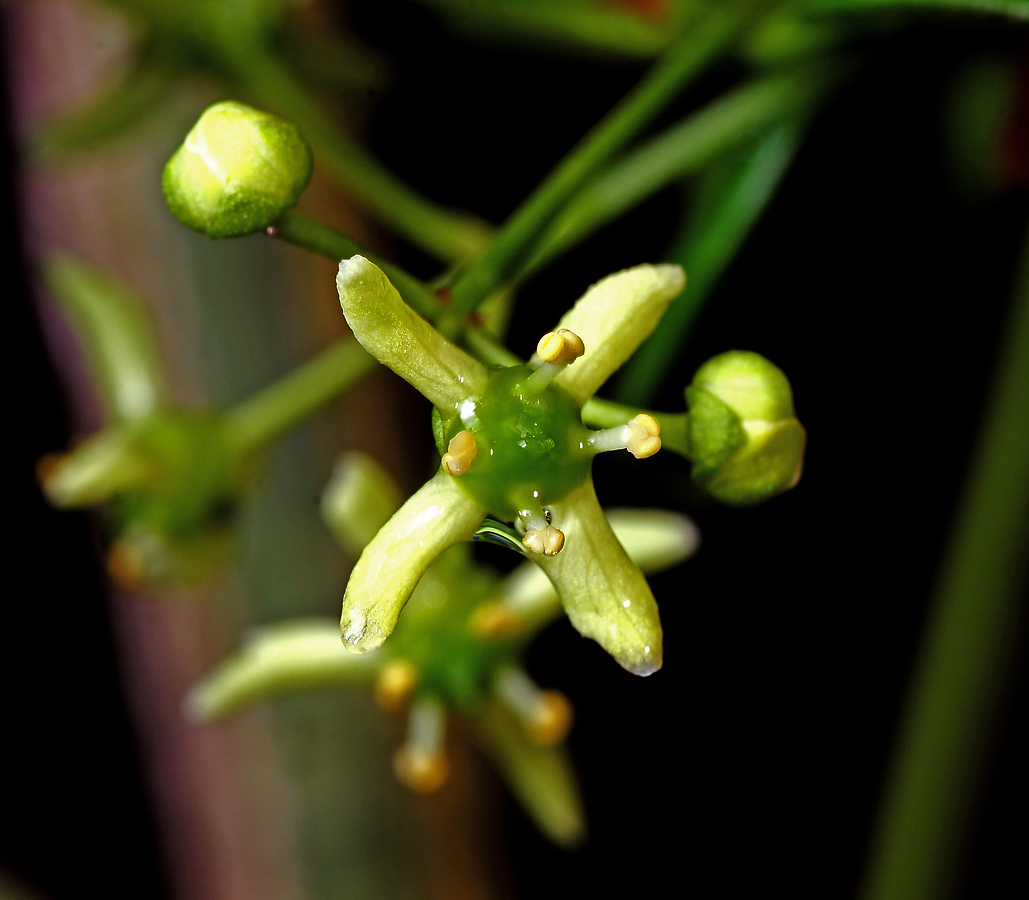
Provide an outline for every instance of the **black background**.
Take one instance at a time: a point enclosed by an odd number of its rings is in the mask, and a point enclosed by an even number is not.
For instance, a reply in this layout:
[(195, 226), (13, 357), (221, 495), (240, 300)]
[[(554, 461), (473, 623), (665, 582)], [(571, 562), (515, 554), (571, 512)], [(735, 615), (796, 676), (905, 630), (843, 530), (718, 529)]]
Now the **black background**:
[[(860, 67), (819, 116), (783, 186), (697, 325), (661, 398), (667, 408), (681, 407), (681, 389), (702, 360), (733, 346), (761, 351), (788, 372), (810, 441), (804, 479), (793, 492), (761, 508), (743, 511), (715, 508), (691, 488), (684, 463), (667, 453), (643, 469), (603, 458), (596, 466), (601, 501), (623, 504), (637, 496), (694, 514), (705, 536), (700, 556), (654, 582), (666, 631), (665, 669), (646, 681), (633, 679), (564, 626), (548, 631), (530, 652), (529, 667), (540, 682), (567, 690), (578, 712), (571, 742), (585, 786), (592, 836), (587, 847), (569, 855), (548, 845), (513, 805), (497, 833), (507, 838), (518, 897), (670, 892), (743, 897), (780, 887), (794, 896), (847, 897), (854, 892), (902, 694), (976, 430), (1028, 216), (1024, 189), (973, 202), (951, 188), (942, 141), (941, 110), (947, 88), (961, 63), (987, 52), (1019, 58), (1026, 32), (956, 20), (911, 27), (856, 47)], [(165, 892), (106, 622), (102, 583), (87, 516), (52, 512), (42, 502), (31, 471), (39, 455), (68, 444), (62, 396), (38, 340), (17, 242), (6, 241), (4, 266), (11, 323), (8, 439), (14, 454), (2, 663), (4, 743), (0, 862), (59, 900), (80, 895), (83, 885), (103, 884), (109, 896), (161, 897)], [(394, 82), (371, 106), (369, 140), (386, 163), (432, 197), (500, 221), (563, 153), (639, 76), (640, 68), (458, 42), (417, 7), (393, 2), (356, 5), (354, 27), (396, 65)], [(1028, 885), (1014, 822), (1026, 799), (1016, 788), (1029, 750), (1014, 721), (1026, 702), (1024, 634), (967, 849), (963, 897), (1021, 896)], [(551, 316), (605, 272), (662, 256), (683, 199), (672, 189), (653, 199), (527, 286), (512, 338), (522, 353)], [(678, 112), (724, 89), (737, 73), (726, 67), (693, 89)], [(427, 275), (425, 259), (400, 246), (401, 261)], [(4, 209), (12, 219), (11, 181), (4, 180)]]

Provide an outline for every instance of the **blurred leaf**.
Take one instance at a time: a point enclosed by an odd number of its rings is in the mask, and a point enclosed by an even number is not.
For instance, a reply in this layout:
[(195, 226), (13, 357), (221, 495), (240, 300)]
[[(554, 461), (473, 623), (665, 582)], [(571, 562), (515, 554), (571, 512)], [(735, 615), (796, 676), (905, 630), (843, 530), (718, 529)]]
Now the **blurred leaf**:
[(773, 196), (797, 152), (803, 129), (796, 120), (779, 125), (756, 142), (725, 158), (707, 172), (701, 182), (686, 226), (666, 256), (680, 261), (687, 272), (687, 288), (671, 305), (661, 324), (624, 368), (617, 392), (618, 398), (624, 402), (645, 404), (653, 397), (664, 375), (677, 357), (685, 337), (718, 279), (733, 260)]
[(32, 150), (43, 162), (59, 161), (64, 157), (91, 150), (138, 127), (163, 110), (164, 103), (175, 84), (183, 76), (183, 70), (167, 59), (145, 53), (137, 62), (133, 70), (121, 81), (90, 101), (87, 105), (58, 118), (44, 127), (33, 139)]
[(971, 198), (983, 197), (1003, 187), (1002, 152), (1008, 126), (1015, 111), (1017, 76), (1013, 65), (1001, 59), (970, 62), (960, 70), (954, 80), (944, 113), (945, 119), (946, 147), (949, 152), (951, 166), (959, 187)]
[(1025, 0), (807, 0), (807, 5), (812, 11), (823, 12), (842, 12), (859, 11), (876, 12), (907, 9), (932, 11), (939, 10), (950, 10), (999, 14), (1029, 20), (1029, 2)]
[(77, 331), (108, 417), (137, 420), (151, 412), (166, 398), (162, 365), (153, 328), (142, 302), (123, 286), (99, 271), (69, 256), (54, 255), (46, 262), (44, 270), (48, 286)]
[(809, 73), (758, 80), (718, 98), (624, 155), (579, 192), (541, 237), (533, 254), (518, 276), (523, 278), (540, 268), (549, 260), (681, 177), (698, 171), (711, 164), (730, 149), (760, 133), (774, 122), (795, 113), (825, 87)]
[(531, 46), (535, 49), (542, 45), (561, 50), (642, 58), (654, 57), (669, 47), (691, 18), (703, 11), (707, 3), (681, 2), (650, 4), (656, 8), (651, 14), (633, 10), (627, 2), (620, 8), (614, 3), (600, 4), (586, 0), (421, 0), (424, 4), (437, 9), (454, 29), (479, 38)]

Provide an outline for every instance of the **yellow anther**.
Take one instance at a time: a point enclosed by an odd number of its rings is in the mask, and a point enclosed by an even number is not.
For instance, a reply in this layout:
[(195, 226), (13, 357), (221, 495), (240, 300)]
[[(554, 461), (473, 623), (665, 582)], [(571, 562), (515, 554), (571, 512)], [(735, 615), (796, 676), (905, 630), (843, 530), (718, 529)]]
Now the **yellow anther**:
[(584, 343), (579, 336), (567, 329), (560, 329), (556, 331), (548, 333), (541, 338), (537, 346), (537, 353), (545, 362), (553, 364), (569, 364), (583, 355), (585, 351)]
[(642, 412), (627, 423), (632, 433), (626, 445), (626, 449), (638, 459), (646, 458), (655, 454), (661, 449), (660, 426), (655, 418)]
[(549, 747), (560, 742), (569, 734), (573, 719), (573, 711), (570, 703), (564, 695), (557, 691), (547, 690), (540, 692), (537, 707), (532, 716), (524, 724), (526, 734), (533, 743)]
[(384, 664), (378, 675), (374, 690), (374, 697), (380, 707), (389, 711), (399, 710), (407, 702), (420, 680), (420, 672), (413, 664), (405, 660), (391, 660)]
[(463, 430), (453, 437), (449, 443), (447, 452), (442, 457), (443, 468), (450, 474), (454, 476), (459, 476), (468, 472), (478, 452), (474, 434), (468, 430)]
[(509, 638), (518, 632), (520, 622), (512, 611), (500, 601), (492, 600), (480, 604), (472, 613), (469, 620), (469, 626), (474, 635), (485, 638)]
[(565, 537), (562, 531), (551, 525), (543, 529), (530, 529), (525, 532), (522, 542), (525, 547), (532, 552), (539, 553), (549, 557), (557, 555), (563, 547), (565, 542)]
[(406, 744), (397, 750), (393, 759), (394, 770), (398, 779), (411, 789), (420, 793), (431, 793), (439, 789), (448, 779), (450, 771), (448, 760), (443, 752), (428, 753)]

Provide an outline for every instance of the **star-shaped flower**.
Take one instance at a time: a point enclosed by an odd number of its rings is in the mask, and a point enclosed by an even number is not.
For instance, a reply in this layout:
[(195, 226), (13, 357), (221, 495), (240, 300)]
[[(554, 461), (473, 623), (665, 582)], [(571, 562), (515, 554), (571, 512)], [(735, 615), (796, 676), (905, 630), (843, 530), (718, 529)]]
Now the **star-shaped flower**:
[(638, 457), (650, 456), (661, 447), (657, 421), (642, 413), (616, 428), (594, 432), (582, 425), (581, 408), (656, 326), (670, 301), (684, 288), (685, 277), (681, 267), (642, 265), (610, 276), (594, 285), (540, 342), (530, 365), (490, 370), (447, 339), (408, 307), (380, 269), (361, 256), (341, 261), (336, 282), (343, 311), (354, 334), (366, 350), (418, 389), (435, 406), (434, 431), (442, 459), (440, 470), (380, 530), (356, 563), (343, 599), (341, 633), (346, 648), (359, 654), (376, 648), (394, 631), (401, 611), (430, 564), (448, 547), (470, 539), (487, 515), (516, 525), (526, 549), (552, 582), (575, 629), (600, 643), (626, 669), (644, 676), (659, 669), (662, 659), (662, 634), (656, 602), (642, 574), (615, 537), (597, 501), (591, 478), (591, 460), (599, 452), (625, 448)]
[[(555, 843), (572, 847), (585, 837), (585, 819), (575, 773), (564, 742), (572, 721), (571, 705), (560, 692), (540, 689), (521, 666), (524, 650), (537, 632), (562, 612), (552, 585), (538, 567), (526, 562), (505, 577), (475, 560), (466, 543), (446, 549), (429, 567), (415, 591), (392, 639), (375, 651), (358, 656), (345, 652), (333, 622), (312, 619), (281, 623), (253, 634), (241, 650), (218, 665), (189, 695), (186, 708), (195, 720), (218, 719), (252, 703), (315, 688), (370, 688), (382, 708), (408, 714), (407, 738), (392, 758), (397, 778), (418, 792), (440, 789), (448, 776), (447, 721), (453, 716), (490, 759), (537, 826)], [(373, 527), (382, 524), (400, 505), (400, 489), (374, 461), (359, 454), (346, 454), (323, 495), (322, 510), (325, 521), (345, 549), (360, 551)], [(699, 539), (696, 527), (683, 515), (659, 510), (612, 510), (608, 515), (622, 545), (643, 570), (654, 572), (676, 565), (695, 551)]]

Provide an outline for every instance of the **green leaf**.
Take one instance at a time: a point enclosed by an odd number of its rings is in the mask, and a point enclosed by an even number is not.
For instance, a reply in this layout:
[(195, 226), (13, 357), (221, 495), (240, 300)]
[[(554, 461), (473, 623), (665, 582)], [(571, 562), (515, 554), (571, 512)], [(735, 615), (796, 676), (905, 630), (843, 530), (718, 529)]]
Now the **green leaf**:
[(799, 148), (802, 128), (798, 121), (785, 121), (752, 144), (725, 158), (707, 172), (701, 182), (687, 223), (666, 257), (679, 261), (689, 274), (689, 283), (683, 294), (672, 303), (659, 328), (649, 337), (623, 371), (616, 396), (623, 402), (645, 404), (653, 397), (666, 372), (677, 357), (689, 330), (718, 280), (734, 259), (775, 194)]
[(757, 80), (722, 96), (637, 146), (610, 165), (579, 192), (554, 220), (536, 244), (529, 259), (519, 272), (518, 278), (523, 279), (566, 250), (678, 179), (700, 171), (785, 116), (791, 115), (824, 88), (823, 81), (810, 71), (801, 75), (779, 76)]
[(368, 352), (415, 387), (438, 408), (449, 411), (469, 396), (482, 393), (487, 386), (489, 373), (483, 365), (446, 339), (407, 305), (380, 269), (361, 255), (340, 262), (336, 282), (343, 312), (355, 336)]

